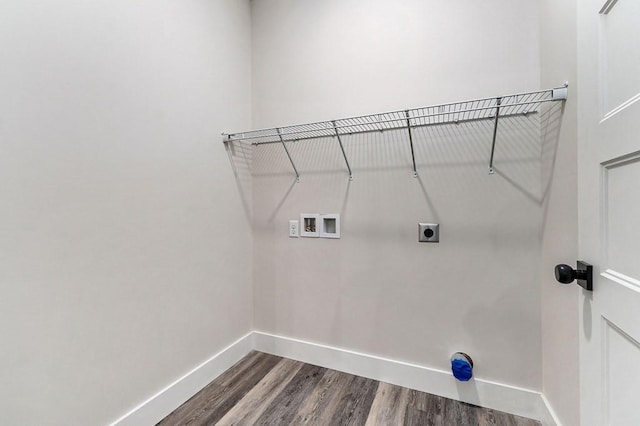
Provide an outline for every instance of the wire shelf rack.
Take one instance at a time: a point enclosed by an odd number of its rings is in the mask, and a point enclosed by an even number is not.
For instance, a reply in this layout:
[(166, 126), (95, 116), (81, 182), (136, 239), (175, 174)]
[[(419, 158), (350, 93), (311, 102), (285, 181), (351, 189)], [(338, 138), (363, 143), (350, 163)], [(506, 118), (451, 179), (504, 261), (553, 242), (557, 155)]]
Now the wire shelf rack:
[(326, 138), (336, 138), (339, 144), (351, 179), (353, 178), (350, 165), (344, 149), (341, 137), (355, 134), (396, 130), (406, 130), (411, 150), (413, 165), (413, 175), (417, 178), (412, 130), (418, 128), (432, 126), (461, 123), (484, 120), (494, 120), (493, 137), (489, 165), (489, 173), (493, 174), (493, 160), (499, 119), (527, 115), (538, 112), (542, 104), (550, 102), (566, 101), (568, 93), (568, 84), (550, 89), (479, 99), (423, 107), (354, 117), (234, 133), (223, 133), (223, 143), (242, 142), (256, 145), (277, 143), (282, 144), (296, 175), (299, 181), (299, 174), (286, 144), (304, 140)]

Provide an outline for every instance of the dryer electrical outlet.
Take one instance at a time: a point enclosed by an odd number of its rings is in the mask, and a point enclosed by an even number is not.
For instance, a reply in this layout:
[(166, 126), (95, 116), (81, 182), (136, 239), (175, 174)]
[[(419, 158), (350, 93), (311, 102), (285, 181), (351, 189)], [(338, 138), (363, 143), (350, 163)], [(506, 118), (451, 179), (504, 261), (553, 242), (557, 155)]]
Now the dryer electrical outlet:
[(439, 224), (427, 223), (419, 223), (418, 242), (439, 242)]

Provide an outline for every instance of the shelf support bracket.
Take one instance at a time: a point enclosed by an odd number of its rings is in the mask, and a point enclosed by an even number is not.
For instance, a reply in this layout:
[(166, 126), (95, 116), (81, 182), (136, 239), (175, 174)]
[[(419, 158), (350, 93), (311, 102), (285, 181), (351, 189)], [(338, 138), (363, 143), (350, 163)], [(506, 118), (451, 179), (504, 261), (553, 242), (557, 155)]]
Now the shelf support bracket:
[(333, 128), (340, 146), (341, 151), (344, 158), (349, 175), (349, 180), (351, 181), (353, 180), (352, 171), (345, 152), (335, 121), (332, 121)]
[(489, 174), (494, 174), (495, 172), (493, 166), (494, 155), (496, 139), (497, 134), (498, 124), (500, 109), (502, 98), (498, 96), (497, 100), (497, 104), (496, 108), (494, 126), (492, 144), (490, 159), (489, 170)]
[(277, 133), (286, 153), (287, 156), (293, 168), (296, 175), (296, 182), (299, 183), (300, 179), (300, 177), (297, 169), (294, 163), (287, 147), (284, 141), (282, 136), (281, 131), (278, 127), (277, 129)]
[(415, 160), (415, 156), (413, 142), (410, 120), (409, 110), (405, 110), (405, 113), (407, 126), (411, 151), (413, 170), (413, 177), (416, 178), (418, 177)]

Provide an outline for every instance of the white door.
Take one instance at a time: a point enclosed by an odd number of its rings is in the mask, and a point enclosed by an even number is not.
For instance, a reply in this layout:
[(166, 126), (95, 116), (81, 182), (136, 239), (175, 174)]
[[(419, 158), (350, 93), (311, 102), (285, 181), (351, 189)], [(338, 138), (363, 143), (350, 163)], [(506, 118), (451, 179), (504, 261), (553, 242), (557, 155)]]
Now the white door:
[(640, 425), (640, 0), (578, 0), (578, 93), (579, 247), (580, 259), (594, 264), (594, 288), (592, 293), (582, 290), (580, 298), (580, 318), (581, 424), (586, 425)]

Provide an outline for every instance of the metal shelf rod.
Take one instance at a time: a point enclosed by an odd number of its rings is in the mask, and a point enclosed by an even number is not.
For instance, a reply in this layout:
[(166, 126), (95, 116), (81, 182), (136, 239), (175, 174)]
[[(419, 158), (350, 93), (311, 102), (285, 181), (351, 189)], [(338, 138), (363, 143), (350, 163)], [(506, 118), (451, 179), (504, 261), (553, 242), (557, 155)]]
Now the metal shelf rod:
[(339, 143), (348, 171), (350, 180), (353, 180), (353, 177), (351, 168), (348, 160), (341, 140), (340, 135), (336, 126), (335, 121), (332, 121), (333, 127), (334, 125), (335, 134)]
[(407, 127), (409, 138), (410, 145), (411, 149), (412, 162), (413, 166), (413, 177), (417, 179), (417, 170), (415, 160), (415, 156), (413, 142), (411, 127), (409, 110), (405, 111)]
[[(412, 128), (414, 129), (439, 126), (451, 125), (453, 124), (458, 125), (467, 123), (494, 120), (494, 115), (485, 117), (460, 120), (456, 120), (451, 122), (439, 122), (423, 124), (412, 124)], [(391, 127), (362, 131), (341, 133), (341, 136), (350, 136), (358, 134), (381, 133), (391, 131), (406, 130), (406, 124), (401, 126)], [(303, 140), (307, 140), (331, 138), (335, 137), (335, 134), (329, 134), (327, 135), (323, 135), (300, 138), (285, 139), (286, 142), (297, 142)], [(514, 114), (504, 114), (499, 117), (504, 118), (525, 117), (530, 115), (537, 114), (537, 111), (530, 111), (530, 112)], [(272, 140), (274, 141), (256, 142), (251, 142), (252, 145), (276, 144), (281, 144), (280, 140)], [(273, 136), (262, 136), (262, 138), (267, 138)]]
[(277, 132), (280, 138), (280, 140), (283, 146), (287, 156), (293, 168), (296, 175), (296, 182), (299, 182), (300, 178), (299, 172), (298, 171), (293, 161), (288, 149), (282, 136), (279, 128), (278, 127)]
[[(568, 85), (566, 82), (564, 85), (544, 90), (532, 91), (502, 96), (503, 98), (518, 97), (523, 97), (527, 95), (539, 95), (547, 93), (551, 95), (555, 90), (562, 89), (566, 89)], [(480, 98), (442, 104), (431, 106), (432, 107), (445, 107), (459, 104), (479, 102), (495, 99), (495, 97), (491, 98)], [(366, 118), (376, 114), (378, 116), (398, 113), (402, 111), (392, 111), (390, 112), (349, 117), (352, 119)], [(273, 128), (263, 128), (261, 129), (256, 129), (246, 133), (273, 131)], [(318, 125), (325, 125), (327, 121), (317, 121), (319, 122), (306, 123), (305, 126)], [(561, 99), (549, 98), (541, 101), (531, 102), (532, 103), (556, 101)], [(425, 108), (413, 108), (413, 110), (423, 109)], [(232, 133), (230, 135), (241, 134), (239, 133)]]
[(494, 174), (493, 163), (495, 147), (497, 133), (499, 116), (502, 98), (497, 98), (497, 105), (496, 109), (493, 136), (489, 168), (489, 174)]
[[(430, 118), (440, 116), (457, 114), (458, 115), (474, 112), (493, 110), (496, 106), (483, 107), (461, 110), (411, 116), (412, 119)], [(394, 118), (392, 119), (380, 120), (359, 124), (352, 124), (336, 125), (335, 128), (339, 129), (349, 128), (361, 125), (369, 125), (374, 126), (378, 124), (390, 123), (403, 121), (403, 118)], [(293, 135), (315, 132), (328, 131), (334, 130), (328, 126), (324, 128), (303, 130), (290, 132), (279, 132), (283, 137)], [(502, 105), (502, 108), (514, 107), (522, 105), (531, 105), (558, 101), (555, 99), (545, 99), (513, 104), (508, 104)], [(246, 136), (237, 138), (233, 138), (237, 133), (235, 134), (225, 134), (232, 140), (248, 140), (274, 137), (277, 135), (268, 135)], [(458, 120), (454, 119), (437, 123), (440, 124), (455, 124)], [(484, 117), (484, 119), (494, 119), (493, 115), (489, 117)], [(342, 134), (359, 133), (361, 132), (346, 132)], [(295, 138), (296, 140), (307, 139), (305, 137)], [(382, 128), (377, 130), (389, 130), (385, 128)], [(253, 133), (259, 131), (252, 131), (246, 133)], [(328, 123), (326, 122), (321, 122), (315, 124)], [(264, 131), (273, 130), (274, 129), (268, 129)], [(527, 114), (527, 111), (521, 114)], [(370, 116), (362, 116), (365, 117), (372, 117)], [(417, 125), (412, 126), (417, 128)], [(403, 126), (398, 128), (404, 128)]]

